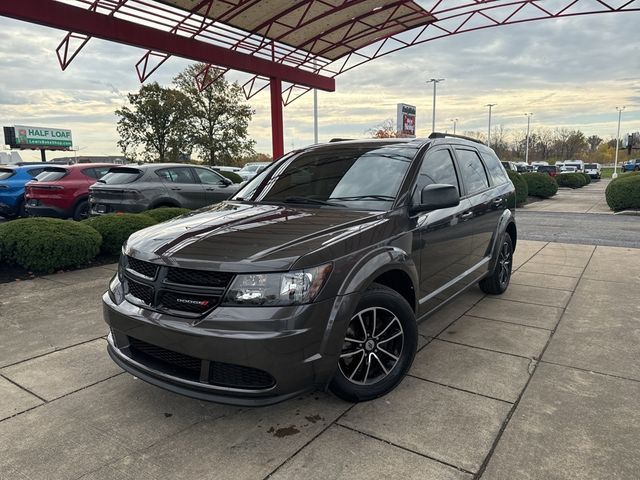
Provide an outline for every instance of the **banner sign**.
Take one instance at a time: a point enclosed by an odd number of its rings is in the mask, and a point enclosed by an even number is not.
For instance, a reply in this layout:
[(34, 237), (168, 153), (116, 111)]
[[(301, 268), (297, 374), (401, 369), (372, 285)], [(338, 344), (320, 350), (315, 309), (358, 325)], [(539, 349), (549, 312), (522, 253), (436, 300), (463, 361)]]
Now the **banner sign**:
[(397, 106), (397, 131), (400, 136), (414, 138), (416, 130), (416, 106), (400, 103)]
[(38, 127), (14, 125), (15, 141), (18, 148), (41, 148), (52, 147), (58, 149), (70, 149), (72, 146), (72, 137), (71, 130), (42, 127)]

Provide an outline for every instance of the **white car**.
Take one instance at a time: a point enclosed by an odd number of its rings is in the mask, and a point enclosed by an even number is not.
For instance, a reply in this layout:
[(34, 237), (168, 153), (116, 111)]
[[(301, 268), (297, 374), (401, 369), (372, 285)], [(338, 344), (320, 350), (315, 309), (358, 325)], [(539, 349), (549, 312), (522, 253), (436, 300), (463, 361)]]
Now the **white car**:
[(600, 179), (601, 177), (601, 165), (598, 163), (588, 163), (584, 165), (584, 173), (588, 174), (591, 178), (596, 179)]
[(217, 166), (213, 166), (213, 169), (219, 171), (223, 171), (237, 173), (242, 169), (240, 167), (228, 166), (219, 166), (215, 165)]
[(574, 173), (578, 171), (577, 167), (576, 166), (572, 166), (564, 165), (560, 167), (560, 173)]
[(241, 170), (237, 172), (243, 179), (245, 181), (251, 180), (254, 177), (259, 173), (263, 171), (271, 163), (267, 162), (255, 162), (253, 163), (248, 163), (244, 165)]

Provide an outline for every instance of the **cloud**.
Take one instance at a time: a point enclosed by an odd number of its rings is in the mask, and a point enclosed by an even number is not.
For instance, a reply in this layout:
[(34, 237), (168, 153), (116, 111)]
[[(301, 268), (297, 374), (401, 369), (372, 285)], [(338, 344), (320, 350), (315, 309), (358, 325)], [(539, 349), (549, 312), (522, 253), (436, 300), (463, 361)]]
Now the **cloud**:
[[(498, 103), (493, 112), (493, 123), (515, 131), (526, 127), (525, 112), (533, 112), (534, 127), (562, 127), (582, 129), (587, 135), (614, 136), (617, 125), (616, 105), (627, 105), (623, 118), (623, 131), (640, 131), (640, 58), (637, 53), (637, 29), (640, 13), (621, 14), (605, 14), (544, 21), (488, 29), (433, 41), (380, 58), (336, 77), (337, 92), (319, 92), (321, 142), (336, 136), (362, 137), (368, 129), (395, 115), (396, 104), (402, 102), (417, 105), (417, 134), (426, 136), (431, 130), (432, 87), (425, 82), (435, 76), (447, 79), (438, 86), (437, 130), (452, 129), (451, 118), (459, 118), (459, 131), (486, 130), (487, 103)], [(65, 127), (73, 130), (74, 140), (88, 154), (118, 153), (114, 110), (122, 105), (128, 93), (139, 89), (135, 65), (144, 53), (142, 49), (92, 39), (64, 73), (58, 65), (54, 50), (64, 34), (60, 31), (0, 18), (0, 117), (5, 125), (24, 123)], [(313, 95), (307, 94), (285, 108), (285, 148), (300, 147), (313, 142)], [(248, 131), (257, 141), (258, 151), (271, 151), (270, 102), (268, 89), (251, 99), (250, 104), (257, 111)], [(171, 57), (150, 79), (166, 84), (191, 62)], [(249, 76), (235, 72), (227, 77), (244, 82)]]

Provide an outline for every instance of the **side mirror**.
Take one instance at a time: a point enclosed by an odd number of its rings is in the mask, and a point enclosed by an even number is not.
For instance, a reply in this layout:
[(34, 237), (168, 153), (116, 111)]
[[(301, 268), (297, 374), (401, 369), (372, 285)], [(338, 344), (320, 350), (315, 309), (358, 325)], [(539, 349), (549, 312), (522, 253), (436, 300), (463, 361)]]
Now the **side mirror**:
[(421, 192), (421, 200), (420, 204), (414, 205), (410, 208), (412, 213), (425, 212), (445, 208), (453, 207), (459, 205), (460, 199), (457, 187), (446, 184), (432, 184), (424, 187)]
[(223, 184), (226, 186), (233, 184), (233, 181), (225, 177), (222, 177)]

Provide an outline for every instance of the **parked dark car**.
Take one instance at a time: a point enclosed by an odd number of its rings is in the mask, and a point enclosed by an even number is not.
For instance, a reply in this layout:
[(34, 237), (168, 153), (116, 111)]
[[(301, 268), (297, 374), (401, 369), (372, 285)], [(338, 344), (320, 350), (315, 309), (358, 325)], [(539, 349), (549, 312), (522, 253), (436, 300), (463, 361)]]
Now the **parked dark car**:
[(636, 159), (633, 159), (626, 162), (622, 164), (621, 169), (623, 173), (625, 172), (636, 171), (640, 171), (640, 158)]
[(103, 298), (105, 320), (109, 325), (108, 352), (117, 364), (140, 379), (175, 392), (206, 400), (244, 405), (264, 405), (291, 398), (303, 392), (328, 387), (339, 397), (351, 401), (365, 401), (386, 394), (400, 382), (412, 364), (418, 339), (417, 323), (475, 283), (488, 293), (499, 294), (508, 288), (517, 236), (513, 209), (508, 204), (515, 190), (495, 153), (479, 142), (435, 133), (429, 139), (348, 141), (312, 146), (281, 158), (240, 190), (231, 200), (133, 234), (124, 245), (119, 268)]
[(540, 165), (538, 166), (537, 167), (536, 172), (541, 173), (545, 173), (552, 177), (556, 177), (560, 172), (559, 168), (557, 166), (553, 165)]
[(46, 165), (41, 163), (33, 164), (27, 163), (23, 164), (8, 166), (0, 165), (0, 215), (7, 218), (13, 218), (26, 216), (24, 195), (26, 183), (32, 180), (45, 169)]
[(26, 213), (31, 216), (42, 216), (64, 218), (72, 218), (76, 220), (87, 218), (89, 213), (89, 187), (108, 172), (115, 165), (106, 163), (48, 166), (37, 176), (35, 180), (27, 183), (25, 187)]
[(90, 201), (91, 215), (98, 215), (115, 212), (129, 212), (136, 213), (159, 207), (180, 207), (194, 209), (220, 202), (232, 196), (240, 187), (210, 168), (181, 164), (146, 164), (148, 165), (123, 166), (111, 168), (108, 173), (90, 188)]

